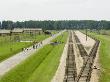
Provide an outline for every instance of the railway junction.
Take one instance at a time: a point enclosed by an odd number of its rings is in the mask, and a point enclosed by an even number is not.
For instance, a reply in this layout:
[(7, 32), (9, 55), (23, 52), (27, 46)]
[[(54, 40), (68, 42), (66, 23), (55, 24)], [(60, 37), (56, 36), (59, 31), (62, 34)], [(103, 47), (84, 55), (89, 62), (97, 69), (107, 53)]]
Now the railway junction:
[[(65, 61), (61, 62), (60, 63), (60, 64), (56, 73), (53, 79), (52, 78), (52, 82), (97, 82), (98, 77), (97, 72), (98, 71), (96, 71), (95, 76), (97, 77), (94, 77), (92, 71), (93, 73), (93, 69), (94, 70), (98, 70), (97, 66), (94, 66), (94, 62), (95, 62), (97, 58), (96, 58), (98, 54), (98, 49), (100, 41), (96, 39), (89, 36), (87, 37), (87, 41), (86, 39), (86, 35), (82, 33), (79, 31), (71, 31), (73, 30), (69, 31), (69, 35), (68, 40), (66, 44), (68, 46), (64, 46), (67, 48), (63, 51), (67, 51), (66, 52), (65, 54), (62, 54), (66, 56), (62, 56), (61, 61), (64, 57)], [(64, 66), (65, 70), (61, 70), (61, 68), (63, 68)], [(61, 73), (63, 74), (65, 75), (61, 75)]]

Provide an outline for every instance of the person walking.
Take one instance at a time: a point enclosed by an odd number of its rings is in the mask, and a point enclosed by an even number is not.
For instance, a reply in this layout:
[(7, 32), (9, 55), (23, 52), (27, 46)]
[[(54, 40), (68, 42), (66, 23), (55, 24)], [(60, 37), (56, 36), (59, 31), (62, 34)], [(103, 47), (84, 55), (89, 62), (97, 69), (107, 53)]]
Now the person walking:
[(38, 48), (38, 44), (36, 44), (36, 50)]
[(35, 49), (35, 45), (33, 43), (33, 49)]
[(42, 42), (41, 40), (41, 44), (42, 46)]

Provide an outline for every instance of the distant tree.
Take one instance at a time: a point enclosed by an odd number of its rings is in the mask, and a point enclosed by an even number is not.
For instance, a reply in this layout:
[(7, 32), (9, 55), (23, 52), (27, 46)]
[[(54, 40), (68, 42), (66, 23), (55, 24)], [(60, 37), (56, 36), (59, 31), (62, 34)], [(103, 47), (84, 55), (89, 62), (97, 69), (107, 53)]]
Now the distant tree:
[(0, 30), (2, 27), (2, 25), (0, 21)]
[(12, 29), (13, 27), (13, 22), (11, 21), (2, 21), (2, 28), (7, 29)]
[(15, 22), (9, 21), (2, 21), (2, 24), (0, 22), (0, 28), (2, 26), (2, 28), (6, 29), (21, 28), (42, 28), (44, 30), (49, 30), (47, 29), (51, 30), (55, 30), (54, 29), (56, 30), (63, 29), (86, 29), (84, 28), (90, 29), (94, 29), (98, 30), (103, 29), (110, 29), (110, 21), (106, 21), (104, 20), (100, 21), (90, 20), (69, 20), (55, 21), (46, 20), (44, 21), (37, 21), (32, 20), (28, 21), (24, 21), (20, 22), (20, 21)]

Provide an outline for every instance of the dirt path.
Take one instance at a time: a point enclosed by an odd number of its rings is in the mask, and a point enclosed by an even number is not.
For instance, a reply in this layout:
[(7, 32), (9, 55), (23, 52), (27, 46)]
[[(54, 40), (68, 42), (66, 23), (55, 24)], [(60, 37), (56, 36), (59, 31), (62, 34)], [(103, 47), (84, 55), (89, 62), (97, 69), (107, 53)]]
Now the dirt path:
[(22, 42), (28, 42), (26, 43), (30, 42), (34, 42), (32, 41), (19, 41)]
[[(60, 62), (60, 63), (56, 72), (51, 82), (63, 82), (64, 77), (65, 73), (66, 60), (67, 56), (68, 46), (68, 41), (67, 39), (67, 43), (66, 43), (61, 57)], [(68, 37), (68, 39), (69, 39), (69, 38)]]
[(50, 41), (58, 36), (65, 31), (61, 31), (60, 33), (56, 34), (53, 36), (46, 39), (42, 41), (42, 45), (37, 48), (38, 49), (33, 49), (33, 47), (32, 46), (28, 48), (28, 50), (23, 51), (7, 59), (0, 63), (0, 76), (4, 75), (4, 74), (14, 67), (22, 61), (34, 53), (45, 45), (49, 43)]
[(99, 82), (100, 69), (99, 60), (99, 52), (100, 44), (99, 46), (96, 57), (94, 61), (93, 68), (94, 68), (95, 65), (97, 69), (93, 69), (92, 73), (91, 76), (90, 82)]
[(87, 38), (87, 42), (86, 39), (86, 35), (84, 34), (79, 31), (75, 31), (75, 33), (78, 37), (80, 41), (85, 48), (88, 53), (89, 53), (91, 49), (95, 43), (95, 42), (92, 38), (88, 37)]

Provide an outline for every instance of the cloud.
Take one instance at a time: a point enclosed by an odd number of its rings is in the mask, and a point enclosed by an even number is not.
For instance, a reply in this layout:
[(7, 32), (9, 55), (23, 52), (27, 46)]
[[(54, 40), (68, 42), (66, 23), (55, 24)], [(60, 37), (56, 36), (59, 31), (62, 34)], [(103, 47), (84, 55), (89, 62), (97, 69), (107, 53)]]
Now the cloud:
[(33, 19), (63, 19), (61, 20), (66, 19), (76, 19), (74, 20), (81, 19), (110, 19), (110, 4), (109, 6), (110, 0), (0, 0), (0, 16), (1, 20), (5, 19), (16, 20)]
[(72, 5), (77, 4), (85, 3), (85, 2), (89, 0), (48, 0), (44, 3), (48, 4), (52, 5), (50, 4), (54, 5), (52, 4), (56, 5), (55, 4), (59, 5), (58, 4), (62, 5), (63, 4), (70, 5), (74, 4)]

